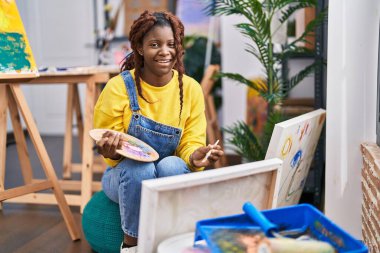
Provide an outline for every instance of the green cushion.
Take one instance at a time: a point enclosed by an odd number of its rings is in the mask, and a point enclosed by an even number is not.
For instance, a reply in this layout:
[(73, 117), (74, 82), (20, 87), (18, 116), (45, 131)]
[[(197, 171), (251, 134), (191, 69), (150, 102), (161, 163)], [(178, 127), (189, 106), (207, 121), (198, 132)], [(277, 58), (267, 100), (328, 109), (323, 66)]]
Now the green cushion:
[(121, 228), (121, 220), (120, 216), (119, 205), (108, 198), (103, 191), (94, 194), (84, 209), (82, 217), (82, 226), (85, 237), (93, 250), (99, 253), (116, 253), (120, 252), (120, 247), (124, 234)]

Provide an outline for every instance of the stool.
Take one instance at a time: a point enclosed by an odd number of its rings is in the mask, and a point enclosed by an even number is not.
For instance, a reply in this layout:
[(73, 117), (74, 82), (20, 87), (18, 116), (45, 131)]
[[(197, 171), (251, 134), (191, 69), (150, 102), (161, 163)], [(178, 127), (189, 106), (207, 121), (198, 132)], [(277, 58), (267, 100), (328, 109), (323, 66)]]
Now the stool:
[(121, 222), (119, 205), (108, 198), (103, 191), (95, 193), (85, 207), (82, 216), (82, 227), (86, 239), (94, 251), (101, 253), (116, 253), (120, 252), (120, 246), (124, 236), (121, 226)]

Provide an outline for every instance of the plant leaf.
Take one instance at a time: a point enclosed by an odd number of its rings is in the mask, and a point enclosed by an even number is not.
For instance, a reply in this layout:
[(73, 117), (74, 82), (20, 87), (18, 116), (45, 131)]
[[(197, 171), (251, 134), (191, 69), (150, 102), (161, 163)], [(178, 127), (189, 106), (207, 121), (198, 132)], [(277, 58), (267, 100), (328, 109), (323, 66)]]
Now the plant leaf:
[(284, 97), (288, 95), (291, 89), (292, 89), (305, 78), (312, 73), (317, 69), (322, 67), (323, 65), (323, 61), (319, 60), (320, 61), (315, 61), (315, 62), (309, 65), (297, 73), (297, 74), (290, 78), (290, 80), (286, 82), (282, 88), (283, 88), (283, 92), (282, 92)]
[(284, 119), (283, 115), (282, 114), (279, 110), (274, 110), (267, 116), (267, 120), (264, 126), (263, 134), (262, 139), (262, 145), (266, 151), (269, 145), (270, 141), (275, 125), (276, 124), (283, 121)]
[(234, 145), (233, 150), (241, 156), (247, 159), (247, 161), (257, 161), (265, 159), (265, 154), (266, 150), (264, 150), (260, 142), (259, 138), (251, 129), (245, 122), (239, 121), (231, 127), (224, 128), (223, 130), (227, 133), (231, 134), (232, 137), (227, 139), (227, 143)]
[(244, 84), (253, 89), (261, 94), (266, 92), (267, 86), (261, 82), (260, 82), (257, 80), (251, 80), (247, 79), (241, 75), (240, 74), (232, 73), (219, 73), (215, 75), (217, 76), (215, 77), (223, 77), (240, 82), (240, 83)]
[(311, 5), (311, 7), (316, 6), (317, 4), (317, 0), (274, 0), (274, 5), (275, 5), (277, 10), (281, 10), (282, 9), (286, 6), (290, 5), (291, 4), (299, 4), (306, 3)]
[(309, 35), (316, 30), (315, 29), (315, 28), (323, 23), (327, 16), (327, 9), (326, 9), (322, 11), (316, 16), (316, 18), (309, 22), (305, 29), (305, 30), (302, 35), (289, 44), (288, 47), (298, 47), (295, 45), (299, 42), (306, 42), (305, 37)]
[(280, 22), (283, 23), (288, 20), (290, 16), (294, 14), (296, 11), (307, 7), (313, 7), (316, 5), (311, 2), (313, 1), (301, 1), (294, 5), (289, 5), (288, 7), (281, 10), (281, 16), (279, 19)]

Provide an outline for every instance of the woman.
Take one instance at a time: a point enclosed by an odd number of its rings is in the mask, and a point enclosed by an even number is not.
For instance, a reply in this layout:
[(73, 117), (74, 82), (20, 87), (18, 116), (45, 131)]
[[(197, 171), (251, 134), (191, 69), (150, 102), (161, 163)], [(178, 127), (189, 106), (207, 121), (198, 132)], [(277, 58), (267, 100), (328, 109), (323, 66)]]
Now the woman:
[[(184, 74), (183, 56), (184, 52), (183, 47), (184, 27), (180, 20), (170, 12), (154, 12), (144, 11), (133, 23), (129, 37), (133, 52), (127, 56), (122, 66), (122, 73), (108, 82), (99, 98), (95, 107), (94, 122), (95, 128), (105, 128), (127, 133), (145, 142), (154, 148), (161, 155), (158, 161), (148, 163), (122, 158), (115, 150), (122, 146), (121, 134), (113, 134), (107, 131), (101, 140), (97, 141), (98, 152), (103, 155), (110, 166), (103, 175), (102, 184), (105, 194), (112, 200), (120, 204), (120, 209), (122, 228), (125, 234), (124, 241), (121, 247), (121, 252), (135, 252), (137, 247), (141, 184), (143, 180), (183, 174), (195, 171), (199, 171), (217, 161), (224, 154), (219, 145), (211, 145), (205, 146), (206, 138), (206, 124), (204, 99), (201, 87), (196, 81)], [(211, 153), (205, 160), (207, 152)]]

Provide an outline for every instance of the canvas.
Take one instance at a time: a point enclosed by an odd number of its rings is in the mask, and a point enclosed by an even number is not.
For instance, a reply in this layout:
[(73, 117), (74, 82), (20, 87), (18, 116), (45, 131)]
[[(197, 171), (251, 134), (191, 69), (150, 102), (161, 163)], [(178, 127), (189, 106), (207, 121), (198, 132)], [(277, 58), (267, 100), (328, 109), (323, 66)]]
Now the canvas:
[(0, 0), (0, 79), (22, 78), (27, 77), (34, 77), (38, 75), (38, 72), (34, 58), (27, 38), (23, 24), (17, 8), (15, 0)]
[(246, 201), (251, 201), (259, 210), (274, 208), (277, 201), (275, 197), (278, 191), (280, 174), (282, 163), (281, 159), (271, 159), (267, 160), (222, 168), (215, 170), (211, 170), (151, 180), (147, 180), (143, 182), (142, 196), (140, 214), (139, 239), (138, 252), (156, 252), (157, 245), (166, 239), (177, 235), (195, 231), (195, 225), (198, 220), (241, 213), (241, 208)]
[(325, 121), (326, 113), (322, 108), (274, 125), (275, 126), (265, 159), (276, 158), (283, 160), (283, 164), (282, 175), (280, 181), (280, 186), (277, 199), (278, 201), (277, 205), (278, 207), (298, 204), (301, 196), (314, 155), (322, 129)]

